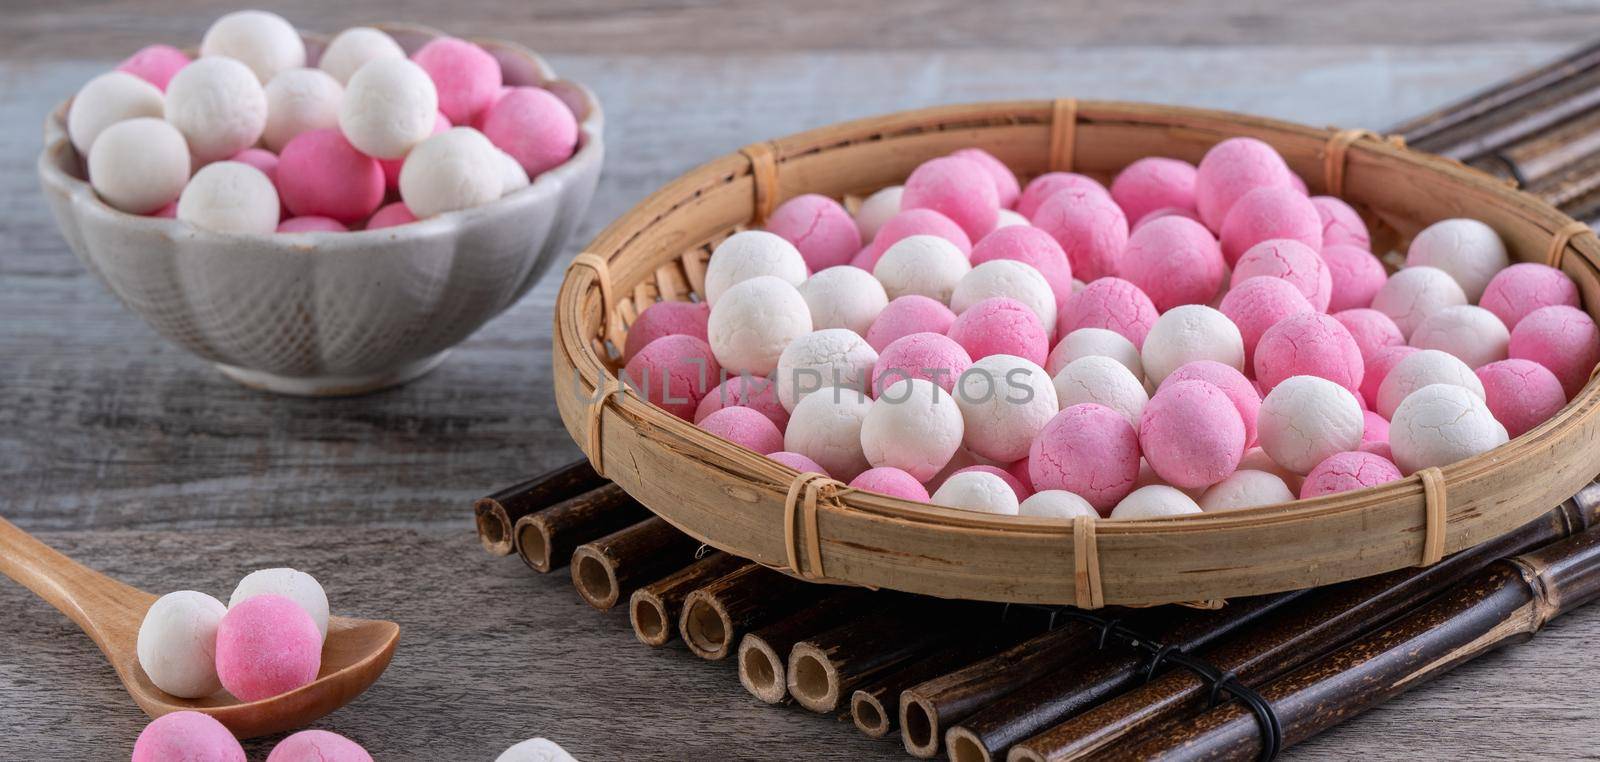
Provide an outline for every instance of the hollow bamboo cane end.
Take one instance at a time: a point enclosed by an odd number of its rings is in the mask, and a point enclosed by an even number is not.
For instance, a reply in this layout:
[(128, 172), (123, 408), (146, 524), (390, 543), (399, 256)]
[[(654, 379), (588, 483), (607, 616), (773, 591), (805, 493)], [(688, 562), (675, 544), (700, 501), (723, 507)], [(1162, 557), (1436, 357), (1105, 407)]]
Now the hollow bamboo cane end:
[(872, 738), (881, 738), (887, 736), (893, 728), (893, 715), (875, 695), (865, 690), (857, 690), (851, 696), (851, 714), (854, 724), (861, 733)]
[(537, 515), (529, 515), (518, 520), (513, 529), (513, 543), (515, 551), (528, 567), (539, 573), (547, 573), (552, 570), (549, 539), (546, 526), (537, 519)]
[(741, 684), (754, 696), (767, 704), (779, 704), (788, 696), (786, 667), (784, 656), (777, 653), (764, 639), (747, 634), (741, 641), (738, 650), (738, 671)]
[(840, 684), (838, 672), (825, 653), (808, 643), (802, 642), (795, 645), (789, 656), (786, 682), (789, 693), (803, 706), (812, 711), (822, 713), (834, 711), (840, 703)]
[(513, 551), (512, 523), (503, 506), (497, 501), (491, 498), (481, 498), (474, 503), (474, 515), (476, 530), (481, 544), (488, 553), (498, 556), (510, 555)]
[(657, 596), (645, 589), (638, 589), (630, 597), (629, 611), (630, 621), (637, 639), (645, 645), (655, 647), (663, 646), (677, 636), (677, 630), (671, 621), (664, 602)]
[(608, 610), (615, 607), (620, 597), (615, 565), (597, 549), (586, 544), (574, 550), (571, 562), (571, 573), (574, 586), (582, 599), (597, 610)]
[(964, 728), (956, 726), (945, 733), (945, 742), (949, 758), (953, 762), (993, 762), (993, 756), (990, 752), (976, 736)]
[(680, 635), (691, 651), (702, 658), (709, 660), (721, 660), (730, 654), (730, 642), (734, 628), (731, 619), (714, 598), (695, 590), (686, 598), (680, 618)]
[(939, 750), (941, 737), (939, 720), (937, 711), (923, 698), (904, 691), (899, 699), (899, 716), (902, 742), (907, 753), (915, 757), (926, 759), (933, 758)]

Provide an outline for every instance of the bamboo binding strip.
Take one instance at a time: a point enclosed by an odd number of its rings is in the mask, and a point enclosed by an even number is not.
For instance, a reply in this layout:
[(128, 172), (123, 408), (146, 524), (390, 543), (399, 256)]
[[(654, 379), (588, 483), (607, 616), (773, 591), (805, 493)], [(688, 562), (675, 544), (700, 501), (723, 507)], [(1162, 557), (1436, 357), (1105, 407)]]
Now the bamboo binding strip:
[(618, 361), (598, 339), (625, 340), (627, 322), (656, 299), (696, 299), (711, 249), (726, 236), (753, 225), (789, 196), (812, 192), (840, 199), (900, 183), (919, 163), (964, 147), (984, 148), (1026, 178), (1064, 168), (1104, 180), (1139, 157), (1168, 156), (1194, 162), (1220, 140), (1246, 135), (1273, 144), (1294, 171), (1327, 193), (1333, 186), (1378, 229), (1392, 232), (1398, 250), (1420, 229), (1444, 217), (1472, 216), (1497, 229), (1517, 261), (1558, 263), (1576, 281), (1591, 316), (1600, 304), (1600, 240), (1550, 206), (1483, 173), (1368, 133), (1314, 128), (1239, 114), (1132, 103), (1061, 99), (947, 106), (865, 119), (762, 142), (711, 161), (661, 188), (601, 233), (569, 271), (557, 299), (554, 352), (557, 404), (569, 432), (621, 487), (678, 528), (709, 545), (800, 577), (958, 598), (1085, 606), (1129, 606), (1241, 597), (1315, 586), (1426, 563), (1510, 531), (1576, 491), (1600, 469), (1600, 388), (1593, 382), (1552, 419), (1491, 452), (1370, 489), (1242, 511), (1139, 521), (1090, 522), (982, 514), (900, 500), (809, 477), (713, 436), (629, 393), (603, 394), (597, 403), (587, 391), (615, 388)]
[(1548, 253), (1546, 257), (1546, 265), (1560, 270), (1564, 261), (1564, 257), (1570, 243), (1576, 236), (1586, 234), (1592, 237), (1596, 234), (1591, 227), (1582, 221), (1574, 220), (1553, 232)]

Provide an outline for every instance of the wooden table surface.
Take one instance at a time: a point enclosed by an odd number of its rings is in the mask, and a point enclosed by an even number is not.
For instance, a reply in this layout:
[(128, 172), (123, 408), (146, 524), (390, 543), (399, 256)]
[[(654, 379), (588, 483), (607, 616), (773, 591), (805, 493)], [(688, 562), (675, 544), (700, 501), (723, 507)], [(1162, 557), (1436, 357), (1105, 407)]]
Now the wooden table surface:
[[(360, 740), (381, 759), (487, 759), (525, 736), (548, 735), (583, 759), (902, 759), (898, 744), (868, 741), (835, 720), (760, 704), (739, 689), (731, 664), (705, 665), (679, 648), (651, 651), (635, 644), (621, 612), (598, 614), (577, 601), (565, 576), (535, 577), (514, 560), (486, 557), (471, 534), (470, 499), (577, 454), (557, 419), (548, 387), (553, 277), (460, 346), (440, 370), (404, 388), (350, 400), (293, 400), (243, 389), (159, 338), (86, 273), (61, 240), (38, 191), (34, 170), (43, 115), (84, 81), (148, 41), (191, 45), (225, 5), (161, 1), (73, 3), (5, 0), (0, 23), (0, 513), (88, 564), (155, 592), (191, 587), (224, 597), (239, 576), (258, 567), (293, 564), (322, 578), (337, 612), (398, 620), (404, 635), (392, 668), (368, 694), (317, 724)], [(1271, 1), (1174, 7), (1162, 2), (878, 3), (826, 0), (801, 4), (650, 0), (338, 3), (292, 0), (275, 7), (298, 25), (331, 32), (357, 22), (409, 19), (467, 34), (511, 37), (546, 53), (561, 74), (593, 86), (608, 112), (608, 164), (593, 206), (569, 251), (668, 178), (752, 140), (886, 111), (947, 102), (1069, 94), (1217, 106), (1323, 124), (1380, 128), (1555, 56), (1600, 29), (1600, 11), (1581, 3)], [(1590, 755), (1600, 700), (1590, 684), (1600, 606), (1560, 619), (1532, 643), (1495, 654), (1293, 750), (1290, 759), (1439, 758), (1468, 753), (1505, 758)], [(86, 637), (19, 587), (0, 583), (0, 759), (124, 759), (144, 721)]]

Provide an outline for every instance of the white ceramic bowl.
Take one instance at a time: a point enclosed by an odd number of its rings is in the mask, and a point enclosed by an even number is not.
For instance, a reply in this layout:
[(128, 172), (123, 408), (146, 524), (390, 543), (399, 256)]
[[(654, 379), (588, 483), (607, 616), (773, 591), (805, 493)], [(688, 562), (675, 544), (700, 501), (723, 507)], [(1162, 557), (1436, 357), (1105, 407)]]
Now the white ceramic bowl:
[[(500, 59), (507, 84), (544, 86), (570, 106), (580, 121), (579, 149), (567, 163), (539, 175), (532, 184), (492, 203), (392, 228), (360, 232), (251, 235), (213, 233), (170, 219), (129, 215), (102, 203), (86, 181), (85, 160), (72, 148), (65, 129), (66, 102), (48, 118), (38, 169), (54, 216), (71, 249), (123, 303), (164, 336), (214, 364), (228, 376), (250, 386), (288, 394), (333, 395), (368, 392), (412, 380), (435, 367), (452, 347), (523, 296), (551, 266), (586, 212), (601, 170), (603, 117), (597, 100), (584, 85), (557, 79), (543, 59), (521, 46), (497, 40), (474, 40)], [(409, 53), (442, 32), (414, 26), (382, 25)], [(307, 34), (308, 59), (315, 65), (326, 39)]]

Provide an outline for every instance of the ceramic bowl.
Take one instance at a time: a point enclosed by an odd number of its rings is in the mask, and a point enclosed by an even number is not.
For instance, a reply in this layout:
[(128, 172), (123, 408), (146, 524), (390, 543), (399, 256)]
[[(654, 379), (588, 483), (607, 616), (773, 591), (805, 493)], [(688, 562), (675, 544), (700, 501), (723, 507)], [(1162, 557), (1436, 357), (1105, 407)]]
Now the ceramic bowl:
[[(580, 122), (579, 148), (567, 163), (541, 174), (529, 185), (494, 202), (392, 228), (358, 232), (251, 235), (214, 233), (175, 220), (126, 214), (102, 203), (86, 181), (85, 161), (67, 139), (65, 102), (48, 117), (38, 169), (52, 212), (71, 249), (123, 303), (165, 337), (215, 365), (229, 377), (245, 385), (288, 394), (331, 395), (363, 393), (410, 381), (439, 365), (450, 348), (522, 297), (560, 256), (571, 233), (583, 220), (601, 171), (603, 118), (598, 101), (585, 86), (559, 79), (541, 57), (518, 45), (498, 40), (474, 40), (500, 59), (508, 85), (537, 85), (550, 90), (571, 108)], [(417, 26), (379, 25), (410, 52), (443, 33)], [(314, 64), (327, 40), (307, 33), (308, 66)]]

